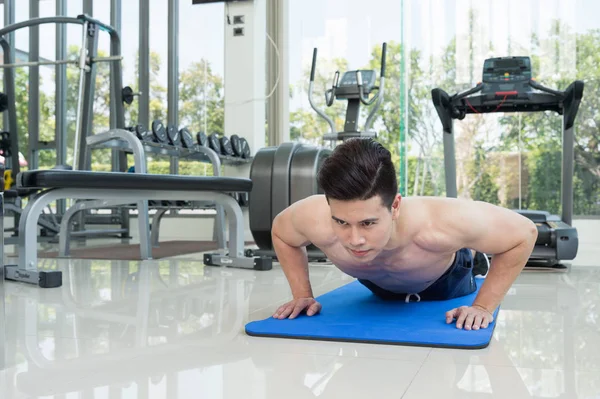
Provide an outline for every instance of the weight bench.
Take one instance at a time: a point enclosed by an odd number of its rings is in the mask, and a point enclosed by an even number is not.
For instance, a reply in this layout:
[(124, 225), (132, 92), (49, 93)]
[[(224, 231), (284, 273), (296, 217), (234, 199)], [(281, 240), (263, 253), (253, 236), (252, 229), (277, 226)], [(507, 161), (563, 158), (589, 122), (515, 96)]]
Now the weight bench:
[(229, 230), (228, 254), (216, 253), (204, 254), (204, 264), (211, 266), (223, 266), (261, 270), (270, 270), (272, 266), (272, 259), (264, 257), (249, 258), (244, 256), (244, 219), (240, 206), (227, 192), (250, 192), (252, 188), (252, 180), (228, 177), (164, 175), (112, 172), (36, 170), (19, 173), (17, 177), (17, 188), (42, 190), (25, 208), (19, 224), (18, 265), (5, 266), (5, 278), (12, 280), (36, 284), (44, 288), (57, 287), (63, 284), (61, 271), (37, 271), (37, 222), (44, 208), (49, 204), (59, 199), (73, 199), (113, 201), (118, 200), (124, 203), (136, 203), (139, 211), (138, 222), (140, 233), (140, 250), (142, 254), (150, 254), (148, 222), (148, 200), (173, 200), (208, 201), (223, 207), (228, 218)]

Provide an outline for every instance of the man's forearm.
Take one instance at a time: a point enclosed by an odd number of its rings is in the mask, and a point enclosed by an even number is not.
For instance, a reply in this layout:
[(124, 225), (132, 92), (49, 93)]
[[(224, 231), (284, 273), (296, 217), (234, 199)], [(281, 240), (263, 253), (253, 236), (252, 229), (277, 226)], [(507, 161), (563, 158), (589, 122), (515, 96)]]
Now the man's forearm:
[(313, 297), (313, 294), (309, 279), (308, 264), (308, 258), (305, 248), (292, 247), (283, 241), (275, 234), (272, 237), (273, 245), (277, 255), (278, 260), (287, 279), (291, 289), (294, 298), (302, 298)]
[(488, 312), (493, 313), (523, 269), (532, 251), (535, 241), (527, 240), (508, 251), (500, 254), (495, 254), (492, 259), (490, 269), (480, 290), (472, 305), (486, 309)]

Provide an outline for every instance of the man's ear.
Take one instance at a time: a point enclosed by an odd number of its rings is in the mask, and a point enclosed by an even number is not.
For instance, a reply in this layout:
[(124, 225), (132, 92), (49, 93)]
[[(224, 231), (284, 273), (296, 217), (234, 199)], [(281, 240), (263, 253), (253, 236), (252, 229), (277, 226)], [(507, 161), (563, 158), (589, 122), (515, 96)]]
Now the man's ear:
[(399, 210), (402, 199), (402, 198), (401, 194), (397, 193), (395, 197), (391, 208), (393, 220), (397, 218), (399, 214)]

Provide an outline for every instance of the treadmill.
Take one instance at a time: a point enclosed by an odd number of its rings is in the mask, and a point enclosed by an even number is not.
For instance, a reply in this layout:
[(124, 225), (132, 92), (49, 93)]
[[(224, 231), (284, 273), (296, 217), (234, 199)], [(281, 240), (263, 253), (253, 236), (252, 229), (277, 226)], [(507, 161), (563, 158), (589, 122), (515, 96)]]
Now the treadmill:
[(556, 90), (545, 87), (532, 78), (531, 61), (529, 57), (499, 57), (484, 60), (483, 80), (470, 90), (450, 95), (441, 88), (432, 89), (432, 100), (443, 127), (444, 160), (447, 196), (457, 198), (456, 167), (453, 130), (453, 119), (463, 120), (467, 114), (480, 113), (533, 112), (554, 111), (563, 117), (562, 180), (561, 196), (562, 208), (562, 216), (553, 215), (546, 211), (514, 210), (527, 217), (535, 223), (538, 229), (538, 238), (532, 254), (527, 264), (527, 268), (567, 269), (560, 261), (574, 259), (578, 249), (578, 239), (577, 230), (572, 226), (573, 202), (574, 146), (574, 123), (583, 94), (584, 83), (578, 80), (571, 83), (565, 91)]

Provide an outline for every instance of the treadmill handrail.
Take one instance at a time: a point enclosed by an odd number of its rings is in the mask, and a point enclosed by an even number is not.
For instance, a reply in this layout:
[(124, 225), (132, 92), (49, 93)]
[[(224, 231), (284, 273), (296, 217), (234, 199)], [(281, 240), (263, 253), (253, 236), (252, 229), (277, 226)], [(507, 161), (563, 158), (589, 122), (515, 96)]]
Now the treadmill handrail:
[(482, 90), (484, 86), (483, 85), (482, 83), (478, 83), (475, 87), (472, 88), (462, 92), (456, 94), (450, 97), (450, 101), (453, 102), (457, 100), (460, 100), (470, 95), (478, 92)]
[[(537, 95), (540, 102), (531, 102), (531, 97), (502, 98), (494, 99), (488, 98), (486, 94), (470, 97), (476, 93), (481, 92), (484, 86), (483, 83), (479, 83), (473, 88), (455, 94), (450, 96), (441, 88), (432, 89), (432, 94), (434, 105), (448, 108), (451, 119), (462, 119), (465, 113), (473, 113), (473, 109), (480, 113), (509, 112), (537, 112), (545, 110), (553, 110), (562, 115), (564, 109), (568, 111), (572, 103), (576, 106), (567, 119), (567, 125), (571, 126), (574, 122), (577, 111), (578, 105), (583, 95), (583, 91), (584, 83), (579, 80), (573, 81), (565, 91), (555, 90), (547, 87), (532, 79), (527, 82), (527, 84), (541, 93), (531, 92), (526, 92), (528, 96)], [(540, 105), (545, 105), (540, 109), (528, 109), (520, 107), (510, 110), (505, 107), (529, 103)], [(477, 109), (483, 105), (493, 105), (501, 101), (506, 106), (493, 110), (481, 109)], [(473, 103), (464, 103), (472, 98), (474, 100), (483, 101), (479, 104)], [(545, 96), (542, 103), (540, 96)]]
[(528, 83), (530, 86), (540, 91), (546, 92), (547, 93), (552, 94), (562, 99), (565, 97), (565, 92), (552, 89), (549, 88), (542, 85), (533, 79), (530, 79)]

